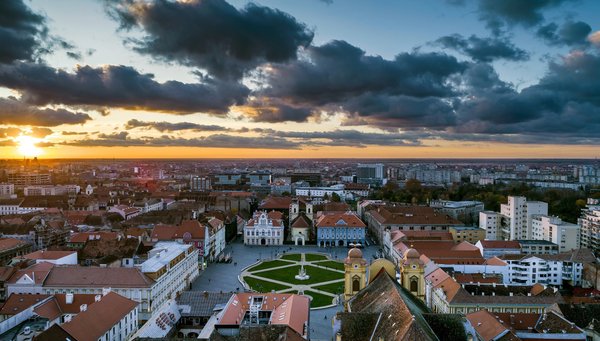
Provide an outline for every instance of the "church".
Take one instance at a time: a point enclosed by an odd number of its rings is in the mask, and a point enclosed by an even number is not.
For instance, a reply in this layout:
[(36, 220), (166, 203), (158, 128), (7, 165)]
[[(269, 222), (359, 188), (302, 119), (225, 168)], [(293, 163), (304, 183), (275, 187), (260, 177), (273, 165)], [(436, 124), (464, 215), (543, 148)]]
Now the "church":
[(423, 315), (431, 313), (423, 302), (425, 289), (424, 274), (424, 264), (419, 258), (419, 253), (413, 249), (406, 250), (404, 261), (400, 264), (401, 274), (401, 285), (396, 279), (396, 268), (393, 263), (385, 259), (379, 259), (370, 264), (364, 259), (361, 249), (351, 248), (344, 262), (345, 270), (344, 311), (336, 314), (333, 323), (334, 339), (338, 341), (351, 340), (439, 340)]

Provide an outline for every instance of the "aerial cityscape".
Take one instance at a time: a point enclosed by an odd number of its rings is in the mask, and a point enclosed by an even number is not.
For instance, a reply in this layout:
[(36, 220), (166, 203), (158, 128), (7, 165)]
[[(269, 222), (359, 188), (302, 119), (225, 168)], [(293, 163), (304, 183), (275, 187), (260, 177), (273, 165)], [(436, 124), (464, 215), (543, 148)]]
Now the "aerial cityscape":
[(284, 341), (333, 341), (454, 340), (479, 341), (600, 340), (600, 26), (600, 2), (593, 0), (302, 0), (4, 0), (0, 2), (0, 341), (127, 341), (131, 340)]

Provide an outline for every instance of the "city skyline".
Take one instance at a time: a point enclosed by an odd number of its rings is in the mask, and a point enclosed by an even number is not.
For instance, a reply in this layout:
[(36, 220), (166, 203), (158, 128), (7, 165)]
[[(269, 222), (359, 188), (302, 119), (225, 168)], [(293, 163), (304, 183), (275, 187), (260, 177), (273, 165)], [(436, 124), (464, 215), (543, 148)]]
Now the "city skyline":
[(533, 2), (480, 0), (404, 2), (382, 1), (375, 6), (359, 1), (189, 1), (124, 1), (22, 0), (0, 3), (0, 39), (5, 47), (0, 53), (0, 154), (5, 158), (39, 157), (44, 158), (596, 158), (600, 153), (600, 29), (597, 25), (598, 2), (558, 0)]

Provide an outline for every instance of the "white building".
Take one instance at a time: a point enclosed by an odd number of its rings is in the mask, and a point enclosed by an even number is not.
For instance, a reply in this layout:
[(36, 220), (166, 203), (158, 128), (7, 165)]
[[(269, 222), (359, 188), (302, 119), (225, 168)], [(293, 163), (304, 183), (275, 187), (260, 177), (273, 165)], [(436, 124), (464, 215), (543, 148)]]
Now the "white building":
[(334, 193), (344, 200), (346, 196), (345, 193), (343, 184), (339, 184), (328, 187), (299, 187), (295, 189), (295, 196), (304, 196), (309, 197), (313, 199), (313, 203), (317, 204), (322, 202), (326, 196), (330, 199)]
[(68, 195), (74, 195), (80, 193), (80, 186), (76, 185), (31, 185), (23, 188), (24, 196), (45, 196)]
[(110, 292), (97, 299), (99, 300), (88, 307), (86, 304), (81, 305), (81, 312), (74, 317), (68, 322), (60, 326), (77, 340), (121, 341), (129, 340), (138, 329), (138, 307), (139, 303), (112, 292)]
[(214, 260), (218, 258), (221, 254), (225, 248), (226, 244), (226, 231), (225, 227), (224, 222), (217, 218), (211, 217), (206, 226), (205, 239), (205, 256), (209, 259)]
[(24, 255), (19, 258), (34, 260), (36, 264), (44, 262), (50, 263), (58, 265), (78, 265), (77, 251), (55, 251), (40, 250)]
[(582, 263), (571, 257), (572, 253), (563, 253), (556, 255), (507, 255), (501, 258), (509, 265), (508, 275), (510, 283), (520, 285), (532, 285), (538, 283), (548, 285), (561, 286), (566, 282), (573, 286), (580, 286), (582, 282), (583, 263)]
[(581, 248), (587, 248), (592, 250), (596, 255), (600, 254), (600, 200), (596, 199), (588, 199), (586, 208), (581, 213), (581, 217), (578, 222), (581, 227), (581, 242), (580, 244)]
[(0, 183), (0, 198), (11, 198), (14, 194), (14, 184), (8, 183)]
[(148, 259), (139, 266), (144, 275), (155, 281), (152, 287), (152, 309), (156, 309), (169, 299), (174, 299), (179, 293), (188, 289), (191, 284), (199, 275), (198, 250), (192, 245), (182, 244), (175, 242), (158, 242), (148, 254)]
[(17, 214), (23, 214), (21, 211), (20, 207), (24, 200), (22, 199), (0, 199), (0, 216), (2, 215)]
[(486, 230), (486, 240), (497, 240), (501, 237), (501, 233), (503, 218), (503, 216), (499, 213), (491, 211), (483, 211), (479, 213), (479, 227)]
[(267, 212), (265, 211), (256, 211), (253, 216), (246, 224), (244, 228), (244, 243), (247, 245), (282, 245), (284, 238), (284, 225), (281, 213), (276, 211)]
[(484, 206), (483, 202), (477, 201), (457, 201), (439, 200), (431, 201), (429, 206), (435, 209), (440, 212), (448, 215), (456, 219), (468, 224), (478, 221), (480, 212), (484, 211)]
[(543, 215), (538, 216), (534, 216), (532, 220), (532, 239), (545, 240), (559, 245), (559, 252), (565, 252), (570, 250), (579, 248), (580, 244), (580, 226), (578, 225), (562, 221), (560, 218)]
[(501, 228), (502, 234), (502, 239), (508, 240), (523, 239), (532, 239), (532, 219), (534, 215), (548, 215), (548, 204), (544, 202), (534, 201), (527, 201), (525, 197), (515, 196), (508, 196), (508, 204), (501, 204), (501, 214), (507, 218), (509, 223)]

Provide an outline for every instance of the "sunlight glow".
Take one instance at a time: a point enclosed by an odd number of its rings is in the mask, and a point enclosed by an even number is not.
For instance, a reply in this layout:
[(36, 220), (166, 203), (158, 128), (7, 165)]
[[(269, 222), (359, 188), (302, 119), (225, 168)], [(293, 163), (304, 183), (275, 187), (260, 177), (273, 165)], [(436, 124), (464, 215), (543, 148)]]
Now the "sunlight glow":
[(36, 143), (40, 142), (40, 140), (26, 135), (19, 135), (15, 140), (18, 144), (18, 150), (21, 155), (25, 157), (35, 157), (39, 156), (42, 152), (41, 148), (36, 147)]

